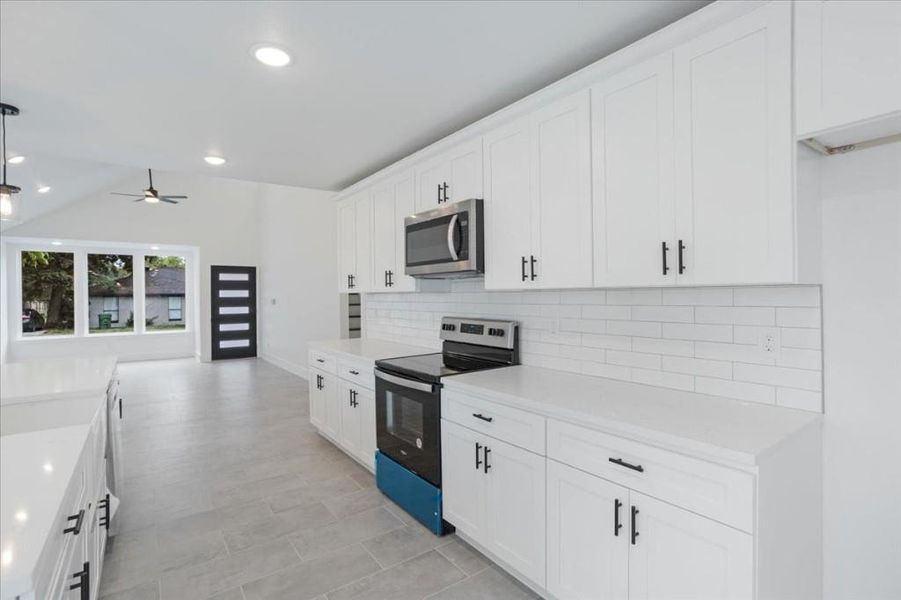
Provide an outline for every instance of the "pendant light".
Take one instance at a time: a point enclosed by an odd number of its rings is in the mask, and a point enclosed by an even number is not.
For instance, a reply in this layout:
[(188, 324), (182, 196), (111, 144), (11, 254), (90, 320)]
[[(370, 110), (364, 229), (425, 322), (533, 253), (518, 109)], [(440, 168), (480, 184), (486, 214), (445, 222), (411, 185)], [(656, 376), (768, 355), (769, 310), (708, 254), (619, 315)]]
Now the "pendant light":
[(0, 220), (5, 221), (11, 221), (15, 220), (16, 214), (16, 199), (14, 196), (20, 192), (20, 188), (7, 183), (7, 164), (6, 141), (6, 127), (5, 120), (7, 115), (14, 116), (19, 114), (19, 108), (5, 103), (0, 103), (0, 135), (0, 143), (2, 155), (2, 183), (0, 183)]

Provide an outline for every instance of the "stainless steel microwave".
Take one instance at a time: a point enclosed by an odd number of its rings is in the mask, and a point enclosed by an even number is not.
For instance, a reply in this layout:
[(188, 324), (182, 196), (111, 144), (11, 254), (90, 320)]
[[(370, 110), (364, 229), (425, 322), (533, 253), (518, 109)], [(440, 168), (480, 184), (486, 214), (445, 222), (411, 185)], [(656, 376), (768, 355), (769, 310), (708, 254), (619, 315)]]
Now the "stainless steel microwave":
[(469, 199), (405, 217), (405, 274), (422, 278), (457, 278), (479, 276), (484, 273), (483, 204), (482, 199)]

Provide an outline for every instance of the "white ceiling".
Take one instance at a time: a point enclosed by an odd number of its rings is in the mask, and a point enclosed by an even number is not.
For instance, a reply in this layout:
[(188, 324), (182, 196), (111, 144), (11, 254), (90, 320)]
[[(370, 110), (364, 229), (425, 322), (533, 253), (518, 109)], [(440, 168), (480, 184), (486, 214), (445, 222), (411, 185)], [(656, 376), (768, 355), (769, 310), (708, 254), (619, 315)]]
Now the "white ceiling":
[[(4, 0), (0, 12), (0, 84), (3, 101), (18, 105), (23, 114), (9, 121), (9, 150), (14, 153), (18, 142), (43, 155), (184, 172), (201, 172), (241, 179), (337, 190), (503, 106), (678, 19), (707, 3), (702, 0), (510, 2), (88, 2), (24, 2)], [(260, 42), (277, 43), (293, 53), (294, 64), (278, 71), (254, 62), (249, 49)], [(222, 153), (230, 162), (215, 170), (201, 160), (208, 153)]]

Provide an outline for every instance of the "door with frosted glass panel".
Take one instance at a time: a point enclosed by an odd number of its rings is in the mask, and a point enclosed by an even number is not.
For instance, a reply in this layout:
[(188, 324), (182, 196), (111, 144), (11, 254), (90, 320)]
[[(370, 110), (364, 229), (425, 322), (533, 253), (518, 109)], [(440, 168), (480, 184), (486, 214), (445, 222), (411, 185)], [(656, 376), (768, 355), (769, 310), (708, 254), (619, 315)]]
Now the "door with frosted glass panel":
[(256, 267), (220, 266), (211, 266), (211, 330), (212, 352), (212, 360), (257, 357), (256, 323)]

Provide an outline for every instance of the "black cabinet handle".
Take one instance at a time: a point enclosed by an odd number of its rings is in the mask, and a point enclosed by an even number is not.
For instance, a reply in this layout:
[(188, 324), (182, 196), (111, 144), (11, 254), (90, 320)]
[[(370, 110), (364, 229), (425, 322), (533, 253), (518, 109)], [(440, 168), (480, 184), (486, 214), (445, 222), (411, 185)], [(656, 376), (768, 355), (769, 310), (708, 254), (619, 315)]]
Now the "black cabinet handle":
[(537, 276), (535, 272), (535, 270), (536, 258), (532, 255), (530, 255), (530, 260), (531, 280), (535, 280)]
[(75, 521), (75, 525), (65, 528), (63, 531), (64, 534), (68, 533), (72, 533), (77, 536), (81, 531), (85, 514), (85, 510), (81, 509), (76, 515), (71, 515), (67, 517), (67, 521)]
[(442, 186), (443, 194), (443, 201), (445, 204), (448, 200), (447, 192), (448, 188), (448, 184), (444, 181)]
[(70, 590), (80, 589), (80, 600), (90, 600), (90, 562), (84, 562), (82, 571), (76, 572), (71, 577), (78, 578), (79, 582), (69, 586)]
[(437, 202), (441, 204), (442, 200), (441, 194), (442, 188), (441, 184), (437, 184)]
[(662, 254), (662, 271), (663, 275), (667, 275), (667, 274), (670, 269), (667, 264), (667, 259), (668, 247), (665, 241), (661, 242)]
[(489, 469), (491, 468), (491, 466), (488, 461), (488, 456), (490, 452), (490, 448), (486, 447), (484, 447), (484, 473), (487, 474)]
[(393, 271), (389, 270), (388, 272), (387, 270), (387, 286), (389, 287), (393, 287), (394, 283), (393, 282)]
[(609, 463), (610, 462), (638, 472), (644, 472), (643, 466), (639, 465), (635, 465), (628, 463), (624, 461), (620, 458), (608, 458)]
[(524, 255), (521, 259), (521, 267), (522, 281), (526, 281), (527, 279), (526, 269), (527, 261)]
[(620, 522), (620, 508), (622, 507), (622, 503), (619, 499), (615, 499), (614, 508), (614, 536), (619, 536), (619, 531), (622, 527), (622, 524)]
[(475, 444), (475, 470), (479, 470), (482, 465), (482, 462), (480, 458), (480, 451), (483, 447), (477, 441)]
[(631, 544), (636, 546), (636, 540), (639, 535), (637, 528), (637, 517), (639, 510), (635, 506), (631, 506)]
[(119, 417), (121, 421), (123, 414), (123, 408), (122, 406), (123, 400), (120, 396), (119, 400), (118, 405), (119, 403)]
[(353, 390), (348, 390), (349, 404), (351, 406), (353, 406)]
[(317, 358), (316, 361), (320, 363), (324, 363), (325, 361), (325, 360), (321, 358)]
[(487, 422), (491, 422), (493, 421), (493, 417), (487, 417), (480, 413), (473, 413), (473, 415), (472, 416), (476, 418)]
[(98, 502), (98, 507), (104, 509), (104, 515), (100, 517), (99, 521), (99, 525), (106, 528), (108, 531), (110, 523), (110, 495), (107, 493), (103, 499)]
[(680, 274), (684, 273), (685, 269), (684, 261), (683, 257), (683, 253), (686, 247), (681, 238), (678, 242), (678, 273)]
[(349, 373), (356, 376), (360, 374), (359, 371), (353, 370), (349, 370)]

